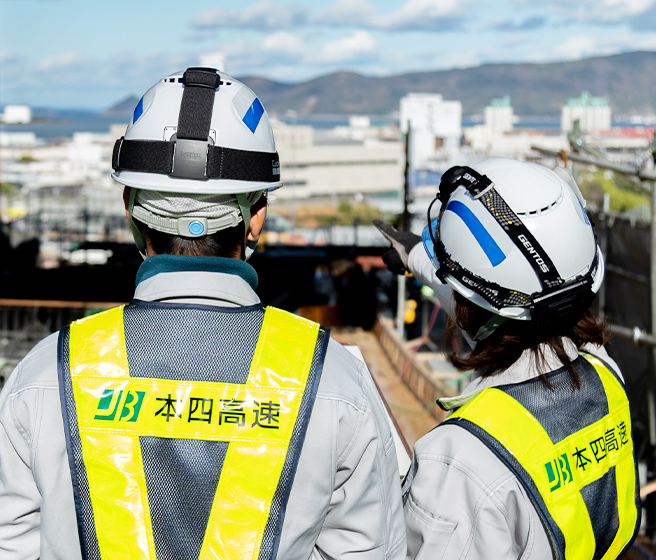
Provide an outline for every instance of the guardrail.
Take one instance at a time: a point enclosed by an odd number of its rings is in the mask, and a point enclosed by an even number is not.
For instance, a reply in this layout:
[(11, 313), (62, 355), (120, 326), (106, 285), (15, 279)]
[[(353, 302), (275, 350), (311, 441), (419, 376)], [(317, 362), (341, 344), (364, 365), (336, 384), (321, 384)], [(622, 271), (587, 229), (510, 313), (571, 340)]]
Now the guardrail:
[(112, 302), (87, 302), (40, 300), (0, 299), (0, 388), (18, 362), (41, 340), (50, 334), (57, 331), (63, 326), (75, 320), (100, 310), (120, 305)]
[(438, 422), (444, 419), (446, 412), (439, 408), (436, 403), (436, 398), (456, 396), (457, 392), (438, 380), (432, 379), (429, 370), (415, 359), (411, 350), (407, 348), (407, 343), (399, 338), (394, 325), (391, 320), (379, 315), (375, 324), (374, 331), (378, 338), (380, 344), (388, 358), (397, 371), (399, 376), (425, 408)]

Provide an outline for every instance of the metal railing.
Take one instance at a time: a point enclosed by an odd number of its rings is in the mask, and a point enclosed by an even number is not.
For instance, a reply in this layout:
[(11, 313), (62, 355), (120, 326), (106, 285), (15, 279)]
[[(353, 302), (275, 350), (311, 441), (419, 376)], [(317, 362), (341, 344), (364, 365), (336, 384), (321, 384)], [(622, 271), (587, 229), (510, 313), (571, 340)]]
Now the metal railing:
[(0, 388), (16, 365), (39, 341), (73, 321), (100, 310), (109, 308), (118, 305), (117, 303), (38, 300), (0, 299)]

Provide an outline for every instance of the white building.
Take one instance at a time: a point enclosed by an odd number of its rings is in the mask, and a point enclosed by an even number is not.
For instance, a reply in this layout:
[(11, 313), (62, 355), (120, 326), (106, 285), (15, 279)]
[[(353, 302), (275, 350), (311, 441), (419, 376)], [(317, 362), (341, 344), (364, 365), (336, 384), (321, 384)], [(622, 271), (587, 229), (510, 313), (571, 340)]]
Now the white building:
[(578, 120), (581, 133), (592, 132), (607, 130), (611, 129), (611, 112), (607, 98), (591, 96), (588, 92), (584, 91), (579, 98), (568, 98), (566, 104), (562, 107), (561, 114), (561, 131), (566, 134), (572, 131), (574, 121)]
[(34, 132), (10, 132), (0, 131), (0, 148), (36, 147), (39, 142)]
[(361, 141), (349, 140), (335, 136), (328, 140), (316, 143), (314, 129), (310, 126), (287, 125), (279, 122), (273, 122), (273, 129), (281, 164), (281, 176), (286, 187), (275, 192), (280, 199), (290, 198), (306, 199), (310, 197), (322, 197), (333, 198), (399, 191), (403, 183), (404, 156), (402, 143), (398, 141), (383, 141), (375, 139), (365, 139)]
[(484, 110), (484, 124), (493, 134), (503, 134), (513, 130), (514, 115), (509, 94), (505, 95), (501, 98), (492, 99), (490, 103)]
[(3, 120), (6, 124), (29, 124), (32, 119), (31, 107), (24, 105), (6, 105), (4, 109)]
[(569, 148), (565, 135), (546, 134), (541, 131), (526, 129), (514, 129), (515, 116), (511, 104), (510, 96), (506, 95), (501, 98), (492, 99), (490, 103), (484, 110), (484, 124), (464, 128), (463, 132), (467, 145), (473, 154), (488, 156), (498, 156), (526, 159), (532, 152), (531, 146), (536, 145), (546, 149), (558, 151)]
[(440, 94), (411, 93), (400, 99), (400, 131), (405, 134), (410, 126), (411, 132), (409, 152), (410, 165), (414, 169), (441, 169), (445, 162), (456, 156), (459, 150), (462, 133), (462, 105), (460, 101), (445, 101)]

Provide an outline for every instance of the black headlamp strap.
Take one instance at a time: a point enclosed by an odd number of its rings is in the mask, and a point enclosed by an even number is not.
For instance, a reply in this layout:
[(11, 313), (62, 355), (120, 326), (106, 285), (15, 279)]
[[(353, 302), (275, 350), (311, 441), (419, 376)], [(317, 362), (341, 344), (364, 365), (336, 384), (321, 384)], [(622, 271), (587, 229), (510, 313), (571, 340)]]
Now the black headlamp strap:
[[(449, 256), (440, 237), (439, 226), (435, 232), (434, 251), (440, 266), (436, 274), (444, 283), (447, 275), (451, 275), (463, 285), (468, 287), (481, 296), (489, 303), (498, 309), (509, 306), (527, 307), (531, 304), (532, 296), (528, 294), (508, 289), (495, 283), (482, 278), (463, 267)], [(439, 225), (444, 209), (444, 205), (440, 212)]]
[(478, 198), (490, 214), (505, 231), (516, 246), (523, 254), (537, 275), (543, 290), (548, 290), (561, 285), (563, 281), (551, 259), (528, 229), (496, 190), (492, 181), (486, 176), (469, 167), (454, 167), (445, 172), (440, 183), (440, 189), (438, 196), (442, 203), (440, 214), (446, 209), (449, 200), (454, 191), (461, 186), (465, 188), (472, 197)]
[[(530, 308), (533, 319), (565, 313), (588, 303), (594, 296), (591, 288), (599, 263), (596, 253), (587, 274), (567, 282), (563, 281), (550, 258), (521, 220), (510, 208), (494, 187), (494, 183), (488, 178), (467, 167), (458, 167), (449, 169), (444, 175), (437, 198), (442, 202), (436, 230), (430, 232), (434, 247), (435, 255), (440, 265), (436, 274), (443, 282), (448, 274), (474, 291), (497, 309), (505, 307), (523, 307)], [(441, 239), (439, 225), (447, 208), (450, 197), (459, 186), (463, 186), (470, 194), (481, 201), (484, 206), (507, 233), (532, 266), (542, 286), (542, 290), (533, 294), (528, 294), (508, 289), (478, 276), (462, 266), (450, 257)]]
[(225, 179), (269, 183), (280, 182), (280, 166), (277, 152), (257, 152), (210, 145), (209, 137), (215, 94), (221, 83), (219, 74), (212, 68), (190, 68), (185, 71), (181, 82), (184, 86), (176, 134), (172, 141), (134, 140), (119, 139), (114, 146), (112, 166), (115, 171), (129, 171), (164, 174), (176, 177), (201, 180), (212, 179)]
[[(280, 181), (279, 158), (277, 152), (254, 152), (210, 145), (207, 149), (207, 161), (205, 173), (202, 179), (227, 179), (270, 183)], [(173, 166), (173, 154), (176, 143), (159, 141), (135, 140), (126, 140), (122, 138), (115, 143), (112, 161), (112, 168), (117, 171), (134, 171), (148, 173), (170, 174)]]
[(200, 140), (207, 141), (209, 134), (215, 96), (216, 91), (219, 87), (220, 81), (220, 76), (214, 69), (204, 68), (190, 68), (185, 71), (181, 80), (184, 87), (176, 134), (178, 139)]
[(452, 167), (443, 174), (440, 183), (439, 191), (437, 196), (443, 205), (447, 203), (454, 191), (460, 186), (465, 187), (468, 192), (475, 198), (493, 185), (493, 182), (486, 176), (481, 174), (469, 167)]
[(491, 215), (507, 233), (510, 238), (525, 257), (537, 275), (543, 289), (550, 289), (564, 283), (551, 259), (521, 220), (506, 203), (493, 186), (481, 196), (480, 200)]
[(531, 320), (538, 320), (564, 314), (576, 309), (584, 309), (588, 307), (594, 297), (591, 287), (599, 265), (598, 255), (596, 253), (589, 270), (584, 276), (576, 278), (553, 288), (530, 294), (508, 289), (493, 282), (483, 279), (465, 268), (445, 254), (444, 247), (437, 231), (438, 242), (435, 246), (436, 255), (439, 254), (440, 268), (436, 273), (443, 282), (448, 274), (476, 293), (498, 310), (507, 307), (521, 307), (531, 309)]

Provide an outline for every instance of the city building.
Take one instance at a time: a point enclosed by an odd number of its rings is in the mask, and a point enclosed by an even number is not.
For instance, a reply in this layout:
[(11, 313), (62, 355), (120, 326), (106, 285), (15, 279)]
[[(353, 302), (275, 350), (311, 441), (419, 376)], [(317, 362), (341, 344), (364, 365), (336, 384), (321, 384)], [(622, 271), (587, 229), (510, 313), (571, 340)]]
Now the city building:
[(542, 148), (559, 151), (567, 148), (568, 144), (565, 135), (559, 134), (547, 134), (543, 131), (539, 131), (528, 129), (514, 129), (515, 117), (509, 94), (502, 97), (493, 99), (484, 110), (484, 119), (482, 124), (464, 128), (463, 132), (467, 148), (475, 155), (493, 155), (523, 159), (532, 152), (531, 145), (538, 145)]
[[(290, 125), (274, 120), (273, 129), (281, 164), (281, 173), (286, 187), (277, 194), (281, 199), (290, 198), (307, 199), (311, 197), (335, 198), (384, 193), (399, 192), (403, 183), (404, 157), (403, 145), (397, 138), (393, 141), (383, 140), (369, 136), (359, 140), (341, 135), (324, 133), (320, 139), (312, 126)], [(364, 121), (356, 120), (357, 128), (362, 133)]]
[(513, 129), (514, 116), (510, 96), (505, 94), (502, 98), (498, 98), (492, 99), (490, 103), (484, 110), (484, 124), (492, 133), (501, 134), (512, 131)]
[(606, 97), (595, 97), (584, 91), (579, 98), (568, 98), (561, 111), (561, 131), (566, 134), (572, 131), (574, 127), (574, 121), (579, 121), (579, 125), (581, 133), (603, 131), (611, 129), (611, 110)]
[(25, 105), (6, 105), (4, 108), (4, 113), (2, 117), (3, 122), (7, 124), (29, 124), (32, 120), (32, 112), (30, 107)]
[(462, 105), (460, 101), (445, 101), (441, 94), (417, 93), (410, 93), (400, 99), (400, 129), (402, 134), (406, 134), (410, 126), (409, 156), (410, 166), (415, 169), (441, 170), (447, 166), (460, 149), (462, 133)]

